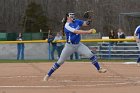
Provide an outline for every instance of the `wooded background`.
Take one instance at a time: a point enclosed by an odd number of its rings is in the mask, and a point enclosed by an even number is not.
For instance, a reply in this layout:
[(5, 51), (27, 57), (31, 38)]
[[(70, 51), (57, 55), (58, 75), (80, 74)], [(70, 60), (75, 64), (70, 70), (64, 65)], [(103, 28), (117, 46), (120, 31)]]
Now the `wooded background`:
[(126, 35), (133, 35), (134, 30), (136, 26), (140, 24), (140, 12), (139, 14), (140, 8), (140, 0), (0, 0), (0, 32), (19, 32), (23, 31), (23, 29), (20, 25), (22, 19), (25, 13), (27, 6), (30, 2), (36, 2), (37, 4), (41, 4), (43, 8), (43, 10), (45, 14), (49, 19), (50, 29), (51, 27), (53, 31), (58, 31), (62, 29), (62, 25), (61, 21), (62, 19), (65, 15), (65, 13), (70, 12), (75, 12), (77, 17), (78, 17), (83, 20), (83, 16), (84, 12), (89, 10), (94, 11), (94, 18), (91, 28), (93, 27), (97, 29), (98, 32), (101, 32), (102, 35), (108, 35), (109, 30), (111, 29), (115, 29), (115, 31), (118, 27), (122, 27), (123, 28)]

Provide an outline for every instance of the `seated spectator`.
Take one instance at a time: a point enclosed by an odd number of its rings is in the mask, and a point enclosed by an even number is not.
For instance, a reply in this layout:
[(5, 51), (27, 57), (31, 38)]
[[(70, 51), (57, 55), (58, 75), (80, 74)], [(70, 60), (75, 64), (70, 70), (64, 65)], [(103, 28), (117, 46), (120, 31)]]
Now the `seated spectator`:
[[(113, 29), (111, 29), (109, 33), (109, 39), (116, 39), (116, 35)], [(114, 41), (110, 42), (110, 44), (112, 47), (115, 43), (116, 45), (116, 42), (112, 42)]]
[[(121, 28), (119, 28), (118, 30), (117, 37), (118, 35), (118, 39), (125, 39), (125, 35)], [(123, 41), (118, 42), (121, 43)]]

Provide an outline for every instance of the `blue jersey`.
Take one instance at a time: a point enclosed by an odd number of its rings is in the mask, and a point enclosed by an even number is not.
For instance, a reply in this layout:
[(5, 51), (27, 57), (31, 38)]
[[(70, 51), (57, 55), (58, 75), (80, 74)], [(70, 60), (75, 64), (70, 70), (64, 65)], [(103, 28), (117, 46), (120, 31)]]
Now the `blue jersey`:
[(82, 25), (83, 25), (84, 21), (77, 19), (75, 20), (73, 20), (75, 21), (70, 23), (68, 22), (66, 23), (64, 29), (66, 36), (67, 43), (78, 44), (80, 42), (81, 38), (80, 34), (78, 34), (72, 33), (76, 30), (79, 30)]
[(134, 32), (138, 37), (140, 40), (140, 26), (138, 26), (135, 30), (135, 32)]

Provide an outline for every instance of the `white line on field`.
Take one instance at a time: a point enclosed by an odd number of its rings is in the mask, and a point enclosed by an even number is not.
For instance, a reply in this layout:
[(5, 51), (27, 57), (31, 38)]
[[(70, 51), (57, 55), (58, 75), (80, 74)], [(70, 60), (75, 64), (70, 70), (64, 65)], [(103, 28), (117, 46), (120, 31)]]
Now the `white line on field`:
[(137, 62), (125, 62), (122, 64), (137, 64)]
[[(97, 82), (100, 83), (109, 83), (109, 82), (113, 83), (118, 82), (121, 82), (128, 79), (116, 79), (118, 80), (105, 81), (99, 80), (101, 81), (94, 80), (96, 81), (78, 81), (66, 80), (58, 81), (56, 82), (60, 82), (73, 83), (77, 83), (75, 82), (82, 83), (88, 83), (86, 82), (91, 83)], [(120, 81), (120, 80), (121, 80), (122, 81)]]
[[(41, 76), (37, 75), (33, 75), (29, 76), (23, 75), (19, 75), (17, 76), (0, 76), (0, 78), (10, 78), (8, 79), (17, 78), (40, 78), (44, 76), (39, 75)], [(107, 76), (107, 77), (111, 78), (111, 77), (115, 78), (116, 77), (116, 78), (121, 76)]]
[(0, 86), (0, 88), (56, 88), (63, 87), (65, 86)]
[[(0, 88), (56, 88), (69, 87), (90, 87), (101, 86), (105, 86), (118, 85), (123, 85), (132, 84), (132, 82), (124, 82), (122, 83), (107, 84), (101, 84), (87, 85), (67, 85), (63, 86), (65, 85), (51, 86), (0, 86)], [(136, 82), (133, 83), (139, 84), (140, 82), (140, 81), (138, 81)]]
[(0, 76), (0, 78), (34, 78), (43, 77), (41, 76), (25, 76), (19, 75), (17, 76)]

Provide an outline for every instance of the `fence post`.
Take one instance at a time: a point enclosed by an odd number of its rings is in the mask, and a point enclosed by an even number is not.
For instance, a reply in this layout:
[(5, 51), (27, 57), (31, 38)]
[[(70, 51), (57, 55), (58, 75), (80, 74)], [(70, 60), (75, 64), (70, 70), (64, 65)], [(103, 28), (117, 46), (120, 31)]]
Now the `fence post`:
[(111, 44), (109, 42), (108, 46), (109, 44), (108, 51), (108, 59), (112, 58), (111, 57)]
[(48, 59), (51, 60), (51, 47), (49, 42), (48, 45)]

